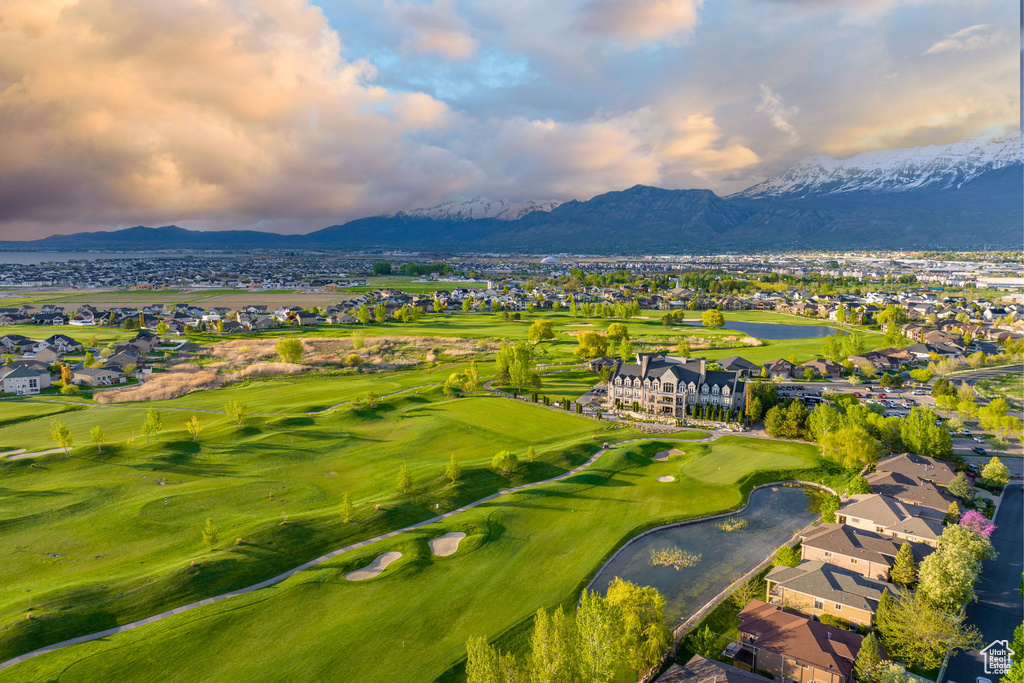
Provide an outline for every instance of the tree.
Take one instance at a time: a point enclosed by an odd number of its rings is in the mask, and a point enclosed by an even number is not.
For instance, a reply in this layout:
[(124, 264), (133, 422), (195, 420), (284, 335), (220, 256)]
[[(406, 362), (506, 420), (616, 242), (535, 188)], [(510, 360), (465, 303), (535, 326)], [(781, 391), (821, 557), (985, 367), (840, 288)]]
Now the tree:
[(84, 367), (89, 368), (93, 368), (98, 366), (96, 359), (92, 351), (86, 351), (84, 356), (83, 363)]
[(659, 661), (671, 642), (672, 635), (664, 622), (664, 611), (665, 599), (656, 588), (638, 585), (616, 577), (610, 584), (607, 591), (607, 601), (619, 611), (619, 619), (621, 630), (620, 646), (623, 651), (626, 665), (637, 673), (652, 666)]
[(374, 308), (374, 321), (379, 324), (384, 324), (387, 319), (387, 314), (385, 305), (382, 303), (378, 303)]
[(340, 510), (341, 517), (344, 524), (348, 524), (352, 520), (353, 514), (353, 506), (350, 495), (347, 491), (343, 495)]
[(838, 463), (844, 467), (851, 468), (861, 463), (874, 463), (881, 457), (883, 450), (882, 443), (870, 434), (867, 428), (855, 424), (827, 434), (821, 441), (823, 456)]
[(955, 612), (975, 598), (974, 586), (979, 574), (981, 560), (996, 557), (990, 540), (966, 526), (955, 524), (946, 527), (939, 539), (939, 548), (927, 556), (921, 563), (919, 570), (919, 591), (935, 609)]
[(465, 371), (466, 378), (466, 382), (464, 386), (464, 392), (471, 394), (476, 393), (479, 389), (481, 385), (478, 368), (477, 369), (476, 361), (471, 361), (470, 367)]
[(904, 542), (899, 549), (892, 568), (890, 572), (890, 581), (898, 586), (908, 587), (914, 584), (917, 579), (917, 567), (914, 558), (910, 542)]
[(202, 537), (203, 541), (212, 552), (214, 544), (218, 541), (219, 530), (211, 518), (207, 518), (202, 533)]
[(960, 471), (947, 487), (947, 491), (952, 495), (961, 500), (968, 501), (974, 499), (974, 491), (965, 473)]
[(161, 322), (157, 324), (156, 329), (157, 334), (162, 335), (168, 334), (169, 330), (168, 326), (165, 322)]
[(776, 552), (772, 562), (773, 566), (782, 566), (795, 567), (799, 564), (801, 557), (801, 551), (794, 547), (788, 546), (784, 546)]
[(856, 680), (862, 683), (871, 683), (876, 680), (874, 676), (876, 669), (882, 661), (879, 649), (878, 639), (874, 632), (870, 632), (864, 639), (858, 652), (854, 665)]
[(877, 666), (874, 671), (875, 680), (879, 683), (913, 683), (918, 680), (908, 675), (904, 666), (894, 661), (884, 661)]
[(576, 636), (574, 621), (565, 614), (561, 606), (558, 606), (550, 617), (543, 608), (539, 609), (535, 617), (529, 659), (530, 683), (575, 683), (578, 679), (576, 668), (575, 647)]
[(689, 635), (687, 645), (692, 651), (708, 659), (715, 659), (721, 651), (718, 634), (712, 631), (706, 626), (704, 628), (696, 629)]
[(518, 458), (508, 450), (504, 450), (497, 453), (492, 459), (492, 468), (506, 476), (516, 471), (518, 467)]
[(545, 320), (537, 320), (530, 325), (527, 336), (530, 341), (538, 342), (545, 340), (555, 339), (556, 336), (554, 331), (552, 322)]
[(806, 420), (809, 414), (800, 401), (794, 400), (787, 405), (778, 405), (768, 410), (765, 416), (765, 429), (768, 434), (777, 438), (799, 439), (803, 436)]
[(370, 312), (368, 308), (365, 304), (361, 304), (357, 310), (357, 318), (360, 323), (364, 325), (369, 324), (371, 317)]
[(142, 431), (146, 438), (146, 443), (149, 443), (152, 436), (154, 439), (162, 428), (162, 419), (158, 411), (152, 408), (148, 410), (142, 426)]
[(981, 645), (981, 634), (976, 628), (964, 625), (965, 614), (961, 613), (946, 613), (937, 611), (921, 591), (903, 590), (898, 596), (889, 596), (888, 605), (883, 609), (881, 600), (876, 615), (876, 627), (881, 636), (882, 643), (890, 656), (909, 665), (928, 670), (938, 669), (949, 649), (951, 657), (960, 651), (973, 649)]
[(921, 368), (909, 371), (909, 377), (919, 384), (925, 384), (933, 378), (934, 374), (930, 368)]
[(353, 352), (346, 355), (343, 360), (343, 364), (347, 367), (358, 367), (364, 363), (364, 359), (358, 354)]
[(708, 309), (702, 313), (702, 326), (709, 328), (718, 328), (724, 326), (724, 318), (721, 311), (717, 309)]
[(192, 437), (192, 441), (195, 442), (198, 440), (198, 436), (201, 431), (202, 427), (201, 423), (197, 415), (194, 413), (186, 423), (186, 428), (188, 432)]
[(629, 331), (626, 325), (619, 323), (611, 323), (607, 330), (607, 339), (619, 342), (630, 339)]
[(407, 494), (412, 485), (412, 478), (410, 474), (406, 463), (402, 463), (397, 480), (397, 486), (402, 495)]
[(507, 385), (520, 391), (540, 388), (540, 379), (534, 369), (536, 365), (533, 346), (525, 341), (518, 341), (513, 343), (503, 342), (496, 356), (495, 382), (499, 385)]
[(236, 428), (240, 429), (244, 420), (247, 415), (247, 406), (235, 399), (231, 399), (225, 403), (225, 410), (230, 422), (236, 425)]
[(1000, 679), (1000, 683), (1024, 683), (1024, 624), (1016, 626), (1012, 643), (1009, 648), (1015, 653), (1011, 660), (1011, 666), (1008, 672)]
[(999, 458), (994, 456), (982, 469), (981, 476), (987, 481), (1001, 488), (1008, 484), (1010, 475), (1008, 467), (1001, 462)]
[(373, 262), (373, 273), (375, 276), (380, 275), (387, 275), (392, 273), (392, 267), (390, 262), (384, 261)]
[(576, 353), (582, 357), (589, 358), (605, 355), (607, 352), (607, 338), (594, 331), (587, 331), (581, 333), (577, 336), (578, 346)]
[(577, 649), (580, 665), (581, 679), (590, 682), (609, 681), (615, 676), (621, 656), (617, 635), (621, 632), (620, 617), (619, 611), (612, 606), (608, 600), (597, 593), (584, 589), (576, 614), (577, 640)]
[(446, 397), (453, 397), (458, 393), (463, 391), (468, 381), (468, 378), (466, 374), (461, 372), (457, 372), (449, 375), (443, 386), (443, 391)]
[(90, 431), (91, 443), (97, 447), (97, 452), (102, 454), (102, 446), (105, 442), (105, 435), (100, 425), (95, 425)]
[(282, 361), (288, 363), (298, 363), (301, 359), (303, 352), (302, 342), (298, 339), (292, 338), (280, 338), (276, 344), (276, 351)]
[(445, 471), (445, 476), (450, 480), (452, 484), (455, 484), (461, 476), (462, 470), (461, 464), (456, 460), (454, 454), (452, 454), (448, 465)]
[(933, 410), (920, 406), (915, 406), (902, 423), (901, 436), (908, 451), (912, 453), (938, 458), (947, 458), (952, 455), (952, 440), (947, 430), (937, 423), (938, 419)]
[(872, 491), (870, 486), (865, 477), (858, 475), (851, 480), (847, 487), (847, 494), (851, 495), (864, 494), (870, 494)]
[(836, 512), (840, 507), (841, 502), (837, 495), (831, 494), (827, 494), (822, 500), (820, 506), (820, 512), (823, 523), (836, 523)]

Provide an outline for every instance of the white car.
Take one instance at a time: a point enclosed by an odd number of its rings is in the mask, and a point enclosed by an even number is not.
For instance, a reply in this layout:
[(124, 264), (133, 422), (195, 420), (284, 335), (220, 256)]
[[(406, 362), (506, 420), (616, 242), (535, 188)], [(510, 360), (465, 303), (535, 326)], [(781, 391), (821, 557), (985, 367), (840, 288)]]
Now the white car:
[(979, 436), (975, 436), (974, 438), (973, 436), (973, 440), (977, 442), (981, 443), (985, 442), (983, 438)]
[(923, 390), (915, 390), (912, 395), (919, 396), (923, 396), (927, 393)]

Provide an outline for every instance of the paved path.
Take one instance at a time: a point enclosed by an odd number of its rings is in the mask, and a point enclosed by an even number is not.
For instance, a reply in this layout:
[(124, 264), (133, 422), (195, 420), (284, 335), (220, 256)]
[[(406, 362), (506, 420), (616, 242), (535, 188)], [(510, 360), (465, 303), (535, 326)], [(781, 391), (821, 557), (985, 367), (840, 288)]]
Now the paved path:
[[(1014, 628), (1024, 620), (1024, 607), (1018, 590), (1024, 564), (1024, 515), (1022, 487), (1018, 482), (1011, 482), (1004, 492), (996, 518), (997, 528), (992, 537), (992, 543), (999, 556), (994, 560), (985, 560), (976, 591), (979, 600), (967, 606), (967, 623), (977, 627), (983, 633), (983, 648), (996, 639), (1012, 641)], [(943, 680), (947, 683), (974, 683), (977, 677), (985, 677), (993, 681), (998, 680), (998, 675), (985, 674), (983, 657), (977, 650), (959, 654), (950, 661)]]
[(14, 452), (16, 454), (8, 455), (6, 459), (9, 460), (18, 460), (56, 453), (64, 453), (64, 448), (53, 448), (45, 450), (33, 452)]
[[(345, 553), (449, 518), (505, 495), (559, 481), (575, 475), (592, 465), (609, 449), (636, 442), (651, 441), (650, 436), (621, 441), (600, 449), (587, 461), (567, 472), (545, 480), (525, 484), (498, 492), (441, 515), (356, 543), (345, 546), (304, 563), (279, 575), (250, 586), (200, 600), (142, 619), (98, 632), (77, 637), (49, 645), (18, 656), (0, 663), (0, 671), (42, 654), (74, 645), (104, 638), (156, 622), (181, 613), (278, 584), (300, 572), (318, 565)], [(684, 443), (692, 440), (673, 439)]]

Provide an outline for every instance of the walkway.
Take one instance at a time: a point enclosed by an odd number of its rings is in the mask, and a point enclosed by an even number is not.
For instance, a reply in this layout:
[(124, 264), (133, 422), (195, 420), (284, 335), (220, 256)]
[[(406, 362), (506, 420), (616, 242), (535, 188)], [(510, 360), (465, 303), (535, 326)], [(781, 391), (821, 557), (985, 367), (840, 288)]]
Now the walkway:
[[(505, 495), (556, 482), (575, 475), (592, 465), (610, 449), (631, 443), (651, 441), (645, 437), (617, 442), (601, 448), (587, 461), (569, 471), (545, 480), (524, 484), (498, 492), (441, 515), (356, 543), (348, 545), (306, 562), (279, 575), (250, 586), (200, 600), (142, 619), (98, 632), (77, 637), (49, 645), (29, 652), (0, 663), (1, 670), (45, 653), (71, 646), (104, 638), (156, 622), (191, 610), (278, 584), (300, 572), (321, 564), (345, 553), (449, 518)], [(692, 444), (692, 440), (668, 439)]]

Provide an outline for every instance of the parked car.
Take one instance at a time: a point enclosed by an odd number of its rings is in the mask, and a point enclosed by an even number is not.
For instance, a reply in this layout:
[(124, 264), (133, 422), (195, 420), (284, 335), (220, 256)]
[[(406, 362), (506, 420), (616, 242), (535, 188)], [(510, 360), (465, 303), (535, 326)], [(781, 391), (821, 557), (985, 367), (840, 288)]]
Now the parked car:
[(984, 442), (984, 439), (982, 437), (978, 436), (974, 436), (973, 439), (973, 440), (977, 442), (982, 443)]
[(886, 394), (881, 392), (879, 392), (878, 395), (881, 398), (886, 398)]
[(858, 398), (861, 398), (862, 396), (863, 395), (859, 392), (854, 392), (854, 394), (853, 395)]
[(915, 390), (912, 395), (919, 396), (923, 396), (927, 393), (923, 390)]
[(985, 456), (987, 454), (985, 449), (980, 447), (974, 447), (970, 450), (974, 453), (981, 456)]

